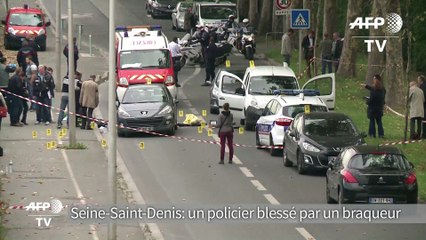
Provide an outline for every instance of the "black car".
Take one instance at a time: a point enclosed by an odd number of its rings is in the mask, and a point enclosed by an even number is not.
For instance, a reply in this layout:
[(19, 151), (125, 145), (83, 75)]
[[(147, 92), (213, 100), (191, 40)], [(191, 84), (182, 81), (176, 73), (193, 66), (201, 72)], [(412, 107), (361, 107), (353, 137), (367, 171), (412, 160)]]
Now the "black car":
[(332, 203), (336, 202), (343, 203), (386, 203), (390, 204), (395, 203), (417, 203), (418, 195), (418, 188), (417, 181), (413, 166), (399, 149), (393, 146), (380, 147), (372, 146), (354, 146), (346, 149), (340, 154), (336, 160), (330, 162), (326, 177), (326, 188), (327, 202)]
[(287, 130), (284, 135), (283, 152), (283, 158), (284, 166), (289, 167), (296, 163), (299, 174), (304, 174), (309, 169), (327, 170), (329, 161), (334, 160), (339, 154), (343, 148), (354, 145), (360, 145), (365, 143), (364, 139), (365, 135), (359, 132), (350, 118), (342, 113), (330, 112), (313, 112), (309, 113), (302, 113), (297, 115)]
[(148, 0), (147, 3), (146, 8), (148, 12), (153, 18), (162, 17), (169, 17), (171, 18), (172, 13), (176, 6), (179, 1), (177, 0)]
[(118, 117), (117, 121), (118, 127), (118, 136), (124, 136), (128, 133), (137, 130), (141, 130), (157, 132), (163, 132), (170, 135), (174, 135), (177, 128), (177, 108), (172, 96), (167, 88), (164, 84), (140, 84), (136, 85), (130, 85), (126, 90), (120, 102), (117, 101), (118, 108), (117, 111)]

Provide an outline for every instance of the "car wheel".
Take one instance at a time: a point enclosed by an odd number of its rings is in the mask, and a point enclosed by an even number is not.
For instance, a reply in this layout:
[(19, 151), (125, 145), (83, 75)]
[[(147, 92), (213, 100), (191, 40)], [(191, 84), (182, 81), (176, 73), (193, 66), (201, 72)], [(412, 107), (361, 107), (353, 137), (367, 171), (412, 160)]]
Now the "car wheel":
[(45, 42), (40, 44), (39, 47), (40, 47), (40, 51), (46, 51), (46, 40)]
[(285, 146), (284, 145), (283, 152), (283, 162), (285, 167), (292, 167), (293, 163), (289, 160), (286, 149), (285, 150)]
[(273, 140), (272, 135), (269, 136), (270, 140), (269, 142), (270, 148), (269, 147), (270, 151), (270, 155), (273, 156), (279, 156), (281, 152), (281, 149), (277, 149), (275, 145), (274, 144)]
[(172, 127), (172, 129), (168, 131), (167, 132), (166, 134), (170, 136), (174, 136), (176, 132), (176, 127), (174, 127), (176, 126)]
[(213, 114), (219, 114), (219, 109), (218, 109), (211, 107), (210, 108), (210, 113)]
[(11, 49), (11, 46), (10, 45), (7, 37), (5, 37), (4, 40), (4, 45), (5, 49), (8, 49), (6, 50)]
[(305, 174), (306, 172), (306, 170), (304, 166), (304, 159), (303, 154), (299, 151), (297, 155), (297, 165), (298, 173), (301, 174)]
[(335, 203), (337, 202), (332, 198), (331, 198), (330, 194), (330, 190), (328, 185), (328, 181), (326, 179), (326, 200), (328, 204)]
[(249, 124), (247, 120), (245, 122), (244, 129), (248, 131), (253, 131), (254, 129), (254, 125), (253, 124)]
[(344, 204), (346, 202), (344, 196), (343, 192), (340, 188), (339, 186), (338, 193), (338, 203), (340, 204)]
[(123, 130), (120, 129), (120, 127), (117, 131), (118, 135), (118, 137), (127, 137), (127, 133)]
[(262, 149), (261, 146), (261, 145), (257, 129), (256, 130), (255, 134), (256, 138), (256, 145), (257, 149)]

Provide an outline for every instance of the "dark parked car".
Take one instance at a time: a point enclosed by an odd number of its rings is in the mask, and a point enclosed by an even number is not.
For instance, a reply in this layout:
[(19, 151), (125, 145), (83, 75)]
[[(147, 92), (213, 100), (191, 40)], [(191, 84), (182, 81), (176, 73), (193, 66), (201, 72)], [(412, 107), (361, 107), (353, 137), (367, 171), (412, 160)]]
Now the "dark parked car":
[(130, 132), (134, 132), (134, 130), (127, 128), (133, 128), (133, 129), (166, 133), (173, 136), (177, 127), (176, 103), (174, 101), (172, 96), (167, 88), (164, 84), (139, 84), (137, 85), (130, 85), (126, 90), (122, 98), (121, 102), (117, 102), (118, 108), (118, 136), (124, 136)]
[(336, 202), (343, 203), (417, 203), (418, 193), (418, 188), (417, 181), (413, 166), (399, 149), (393, 146), (380, 147), (372, 146), (354, 146), (346, 149), (340, 154), (336, 160), (330, 162), (326, 177), (326, 188), (327, 202), (332, 203)]
[(297, 115), (285, 133), (284, 138), (283, 161), (285, 166), (289, 167), (296, 163), (299, 174), (304, 174), (309, 169), (313, 169), (326, 170), (328, 167), (328, 163), (337, 157), (343, 148), (354, 145), (360, 145), (365, 143), (364, 138), (365, 134), (361, 134), (357, 129), (351, 119), (347, 116), (341, 113), (331, 112), (313, 112), (309, 113), (302, 113)]
[(163, 17), (169, 17), (171, 18), (172, 13), (176, 6), (179, 1), (177, 0), (148, 0), (146, 4), (146, 8), (148, 13), (151, 14), (152, 18)]

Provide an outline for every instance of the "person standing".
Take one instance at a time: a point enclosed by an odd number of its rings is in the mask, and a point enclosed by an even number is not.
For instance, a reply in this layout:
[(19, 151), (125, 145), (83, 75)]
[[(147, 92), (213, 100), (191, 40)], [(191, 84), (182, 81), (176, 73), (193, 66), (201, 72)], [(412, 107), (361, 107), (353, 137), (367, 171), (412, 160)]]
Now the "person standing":
[(31, 56), (31, 58), (32, 60), (37, 67), (39, 64), (37, 52), (33, 47), (29, 46), (29, 44), (27, 40), (25, 40), (22, 42), (22, 46), (19, 50), (17, 54), (17, 60), (19, 67), (21, 67), (24, 72), (27, 68), (26, 57)]
[(38, 105), (36, 113), (36, 125), (44, 121), (45, 125), (49, 125), (52, 120), (50, 108), (52, 104), (52, 100), (54, 97), (54, 90), (55, 86), (53, 77), (47, 72), (45, 66), (41, 65), (38, 68), (38, 76), (34, 84), (35, 94), (37, 97), (37, 101), (45, 105)]
[(332, 54), (332, 59), (335, 66), (335, 72), (337, 72), (339, 64), (340, 58), (342, 52), (343, 46), (343, 41), (342, 41), (338, 32), (334, 32), (336, 33), (333, 33), (333, 37)]
[[(410, 83), (409, 96), (409, 106), (410, 110), (409, 114), (410, 124), (410, 139), (412, 140), (416, 140), (420, 139), (421, 135), (422, 125), (421, 127), (422, 120), (424, 116), (424, 108), (425, 98), (422, 89), (419, 88), (416, 81), (411, 81)], [(417, 125), (417, 130), (415, 130), (415, 125)]]
[[(33, 57), (30, 56), (26, 57), (27, 68), (22, 70), (25, 70), (26, 78), (25, 80), (27, 85), (27, 88), (29, 92), (29, 97), (33, 100), (37, 100), (34, 98), (33, 89), (33, 85), (38, 73), (38, 69), (36, 65), (32, 60), (32, 58)], [(30, 111), (36, 110), (36, 103), (35, 105), (32, 101), (30, 104)]]
[(69, 79), (67, 75), (62, 81), (61, 99), (60, 106), (60, 110), (57, 122), (57, 128), (60, 129), (62, 128), (62, 121), (64, 118), (65, 114), (65, 110), (67, 107), (67, 115), (69, 115), (69, 106), (68, 108), (69, 100), (69, 94), (68, 96), (69, 90)]
[(184, 28), (186, 32), (192, 35), (192, 32), (195, 25), (195, 21), (194, 16), (192, 12), (192, 8), (190, 7), (189, 6), (186, 12), (185, 11), (184, 20)]
[(17, 96), (22, 96), (24, 90), (23, 86), (23, 82), (25, 78), (25, 74), (19, 66), (16, 70), (14, 75), (9, 79), (8, 88), (9, 92), (13, 94), (9, 94), (10, 100), (10, 107), (9, 111), (11, 126), (20, 127), (24, 126), (23, 125), (23, 124), (19, 122), (20, 116), (22, 113), (23, 106), (22, 105), (22, 99)]
[(8, 82), (10, 78), (9, 72), (6, 71), (6, 61), (7, 59), (3, 57), (0, 57), (0, 88), (7, 88), (8, 84)]
[(181, 87), (181, 86), (178, 82), (178, 72), (179, 72), (181, 68), (181, 64), (180, 60), (182, 55), (181, 52), (180, 46), (178, 43), (178, 38), (174, 36), (172, 42), (169, 43), (169, 49), (171, 53), (172, 57), (173, 64), (174, 68), (174, 78), (176, 87)]
[[(1, 91), (0, 92), (0, 107), (2, 107), (5, 111), (7, 115), (8, 110), (6, 102)], [(0, 115), (0, 131), (1, 129), (2, 120), (3, 116)]]
[(291, 36), (292, 36), (294, 32), (293, 29), (289, 29), (282, 37), (281, 52), (282, 57), (283, 55), (284, 62), (285, 62), (290, 66), (291, 55), (292, 55), (293, 50), (293, 46), (291, 40)]
[[(74, 36), (73, 40), (74, 50), (74, 72), (78, 71), (77, 70), (77, 61), (79, 58), (79, 51), (76, 44), (76, 39)], [(64, 47), (63, 52), (63, 53), (67, 59), (67, 77), (69, 72), (68, 66), (69, 68), (69, 48), (68, 44)]]
[(306, 61), (308, 77), (311, 78), (311, 70), (310, 68), (311, 64), (311, 60), (314, 56), (315, 38), (315, 34), (313, 30), (309, 31), (308, 35), (303, 38), (302, 43), (302, 47), (304, 51), (304, 57)]
[[(421, 75), (418, 78), (419, 86), (422, 90), (425, 98), (426, 100), (426, 80), (425, 76)], [(422, 126), (422, 138), (425, 139), (426, 139), (426, 101), (425, 101), (423, 106), (424, 110), (424, 114)]]
[[(75, 75), (75, 112), (79, 114), (81, 114), (81, 105), (79, 100), (80, 98), (82, 83), (82, 73), (78, 72), (76, 72)], [(76, 127), (79, 127), (80, 123), (81, 125), (82, 118), (78, 116), (76, 116)]]
[(209, 34), (206, 30), (205, 32), (205, 27), (202, 25), (198, 25), (197, 28), (198, 29), (195, 35), (195, 37), (200, 44), (201, 46), (201, 52), (203, 59), (203, 63), (205, 66), (206, 62), (206, 51), (209, 44)]
[(326, 72), (326, 65), (328, 68), (328, 73), (332, 73), (332, 47), (333, 43), (329, 38), (328, 33), (324, 33), (323, 37), (324, 37), (320, 44), (321, 49), (322, 67), (322, 74), (325, 74)]
[(382, 81), (380, 75), (374, 75), (373, 80), (373, 84), (374, 85), (370, 86), (366, 84), (362, 84), (363, 87), (370, 91), (370, 96), (367, 102), (368, 107), (367, 108), (367, 116), (369, 119), (369, 137), (376, 137), (376, 131), (375, 124), (377, 123), (378, 134), (379, 138), (384, 138), (384, 131), (382, 122), (383, 110), (385, 102), (385, 96), (386, 92), (383, 86)]
[(80, 98), (80, 102), (82, 109), (83, 115), (85, 116), (82, 120), (82, 122), (81, 129), (92, 130), (91, 126), (90, 128), (91, 119), (93, 116), (93, 110), (98, 106), (99, 102), (99, 98), (98, 85), (95, 81), (96, 76), (95, 75), (91, 75), (89, 80), (84, 81), (81, 88)]
[(230, 111), (230, 107), (229, 103), (224, 103), (223, 108), (224, 110), (220, 113), (218, 117), (218, 121), (216, 127), (220, 128), (219, 129), (218, 131), (220, 139), (220, 146), (221, 144), (220, 153), (220, 159), (219, 164), (224, 164), (225, 146), (226, 142), (227, 143), (229, 151), (229, 164), (232, 164), (233, 160), (233, 115)]
[(213, 81), (215, 76), (215, 62), (216, 56), (218, 49), (214, 41), (214, 37), (211, 37), (209, 43), (209, 44), (206, 50), (206, 74), (205, 83), (201, 85), (204, 86), (209, 86), (211, 85), (211, 81)]

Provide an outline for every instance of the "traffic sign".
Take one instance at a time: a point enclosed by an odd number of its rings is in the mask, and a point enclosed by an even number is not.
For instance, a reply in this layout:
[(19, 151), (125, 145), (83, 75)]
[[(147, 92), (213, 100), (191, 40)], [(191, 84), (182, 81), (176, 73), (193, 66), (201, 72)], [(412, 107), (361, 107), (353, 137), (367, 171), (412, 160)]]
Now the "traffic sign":
[(292, 9), (290, 13), (291, 23), (291, 28), (294, 29), (309, 29), (310, 27), (310, 10), (308, 9)]
[(276, 5), (278, 9), (283, 10), (289, 8), (291, 5), (291, 0), (275, 0), (275, 5)]
[(275, 10), (275, 15), (288, 15), (290, 13), (289, 10)]

